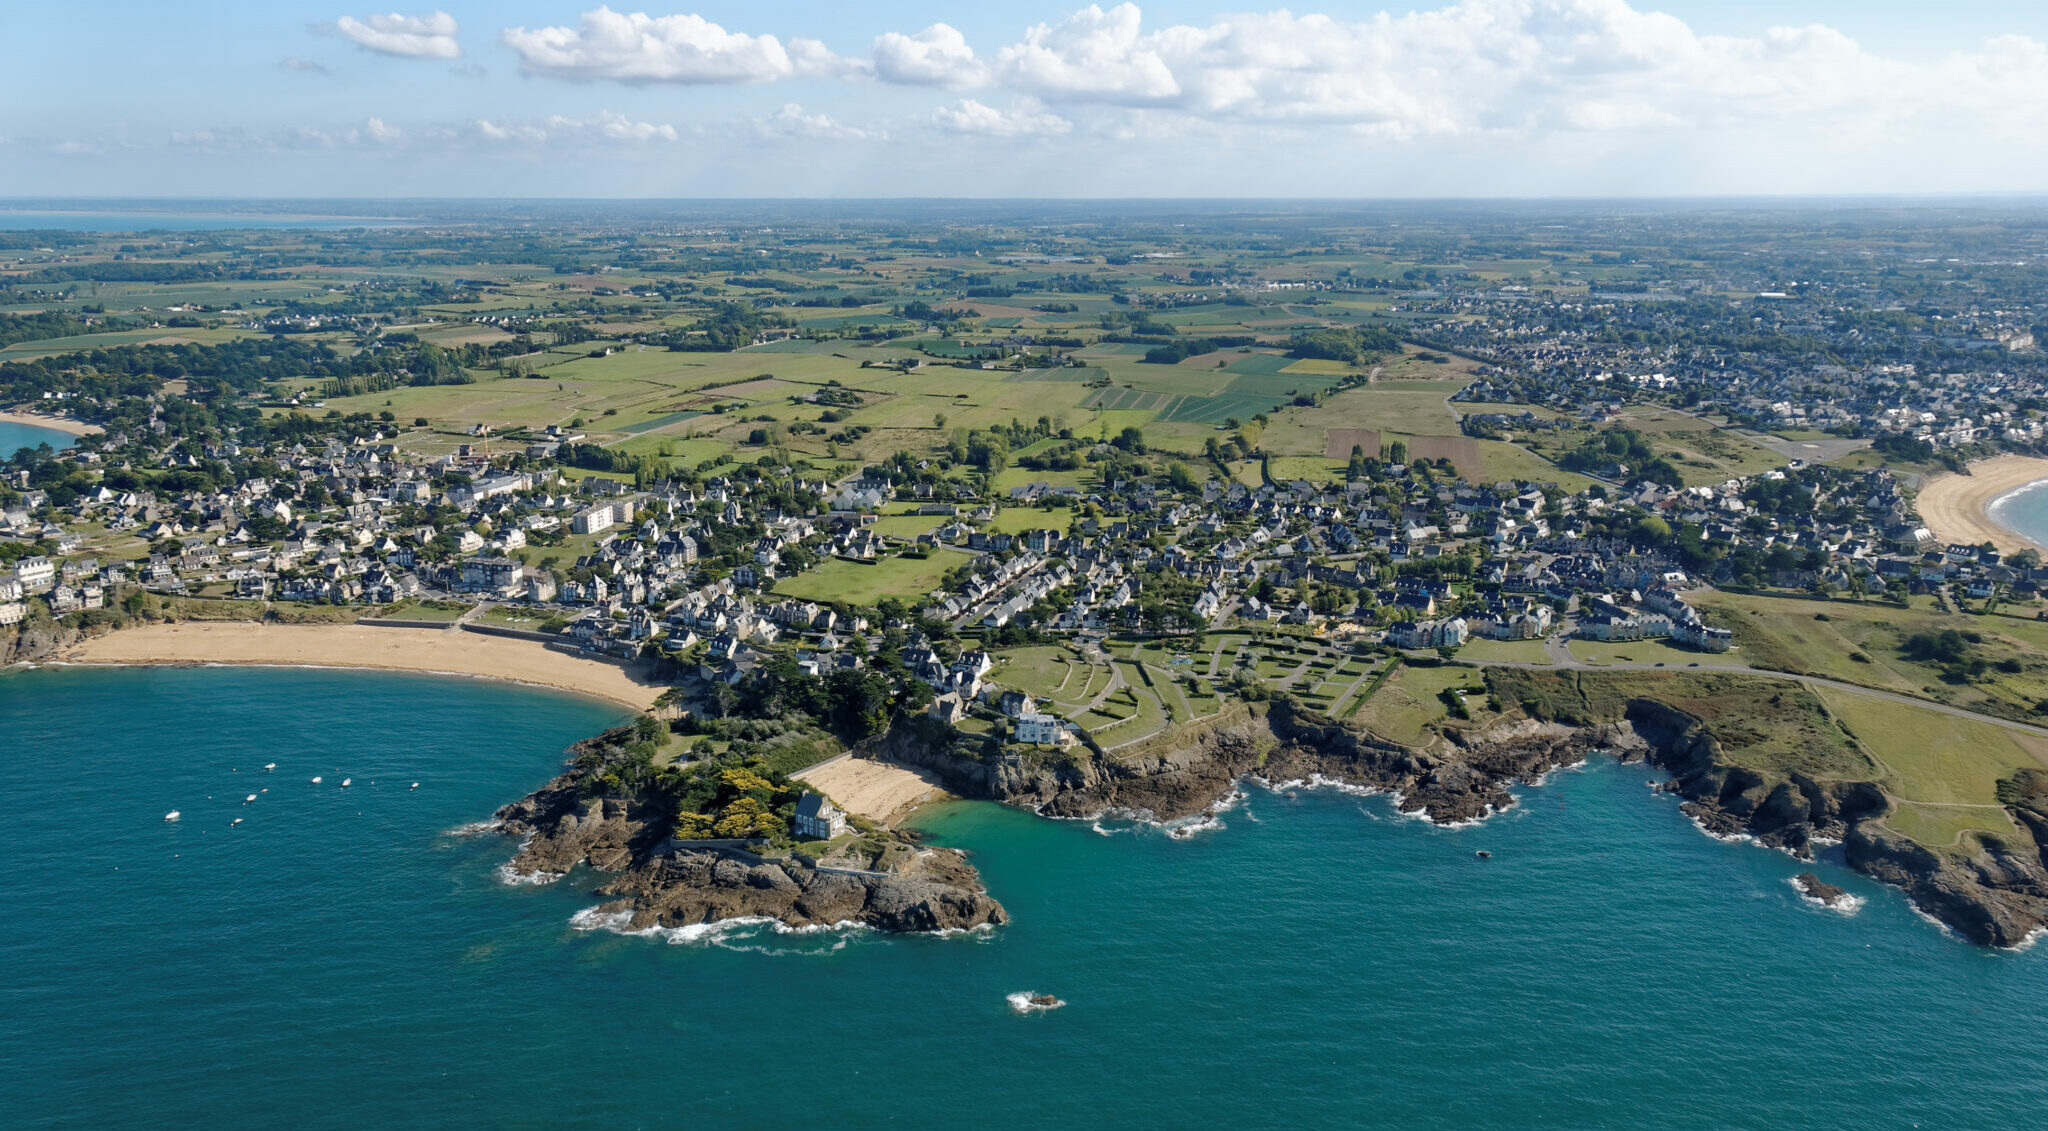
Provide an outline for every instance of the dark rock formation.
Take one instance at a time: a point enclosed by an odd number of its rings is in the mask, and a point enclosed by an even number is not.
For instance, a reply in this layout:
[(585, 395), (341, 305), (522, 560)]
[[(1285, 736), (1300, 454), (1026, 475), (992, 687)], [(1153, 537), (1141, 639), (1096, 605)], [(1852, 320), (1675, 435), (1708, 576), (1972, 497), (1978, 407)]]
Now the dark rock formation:
[(1829, 907), (1834, 907), (1849, 895), (1846, 890), (1837, 886), (1828, 884), (1812, 872), (1798, 874), (1794, 879), (1794, 883), (1805, 896)]
[(631, 929), (684, 926), (743, 917), (767, 917), (793, 927), (855, 922), (887, 931), (931, 931), (1001, 925), (1009, 920), (1004, 908), (988, 895), (975, 868), (956, 849), (920, 848), (902, 865), (884, 873), (818, 867), (805, 859), (765, 860), (737, 846), (673, 848), (668, 842), (673, 816), (663, 807), (634, 797), (590, 796), (592, 771), (572, 768), (531, 795), (498, 811), (502, 831), (528, 838), (509, 867), (517, 874), (564, 874), (581, 862), (616, 876), (597, 892), (612, 899), (597, 910), (629, 913)]

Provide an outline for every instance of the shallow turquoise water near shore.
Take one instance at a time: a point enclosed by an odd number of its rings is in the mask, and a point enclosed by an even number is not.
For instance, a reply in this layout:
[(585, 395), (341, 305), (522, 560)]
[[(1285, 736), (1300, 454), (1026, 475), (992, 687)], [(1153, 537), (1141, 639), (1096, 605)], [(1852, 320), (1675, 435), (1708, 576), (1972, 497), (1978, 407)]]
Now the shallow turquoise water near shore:
[(10, 459), (20, 448), (31, 448), (46, 443), (54, 450), (62, 450), (75, 445), (75, 436), (57, 429), (0, 421), (0, 460)]
[[(1524, 805), (1478, 828), (1442, 830), (1393, 814), (1383, 798), (1256, 789), (1215, 828), (1182, 841), (964, 803), (925, 812), (935, 837), (968, 848), (1017, 921), (997, 934), (939, 939), (737, 928), (684, 944), (572, 928), (594, 880), (507, 887), (494, 874), (513, 846), (495, 835), (450, 835), (551, 775), (566, 743), (618, 719), (615, 707), (477, 681), (367, 673), (257, 669), (45, 670), (0, 676), (0, 841), (9, 864), (0, 900), (0, 1090), (13, 1126), (793, 1126), (1313, 1125), (1519, 1127), (2030, 1126), (2048, 1119), (2038, 1055), (2048, 1044), (2048, 953), (1984, 953), (1943, 936), (1889, 891), (1831, 865), (1820, 871), (1867, 901), (1853, 917), (1804, 904), (1785, 881), (1803, 867), (1780, 854), (1702, 837), (1636, 768), (1597, 763), (1524, 792)], [(1013, 1016), (1004, 994), (1053, 991), (1071, 1004), (1049, 1015)]]
[(2038, 543), (2048, 546), (2048, 481), (2031, 484), (1995, 499), (1987, 508), (1987, 515), (1994, 521)]

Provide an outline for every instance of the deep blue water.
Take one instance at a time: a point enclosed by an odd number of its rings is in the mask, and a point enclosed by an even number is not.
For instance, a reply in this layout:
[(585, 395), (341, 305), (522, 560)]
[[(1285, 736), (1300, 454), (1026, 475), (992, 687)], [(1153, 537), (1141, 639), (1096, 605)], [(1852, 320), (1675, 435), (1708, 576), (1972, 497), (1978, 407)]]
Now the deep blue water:
[[(1602, 762), (1524, 792), (1525, 805), (1476, 829), (1442, 830), (1391, 813), (1383, 798), (1252, 791), (1219, 827), (1178, 842), (1148, 829), (1114, 835), (979, 803), (927, 809), (922, 823), (940, 839), (969, 848), (1016, 922), (993, 935), (936, 939), (738, 929), (683, 943), (571, 927), (593, 880), (513, 888), (494, 876), (513, 846), (494, 835), (450, 835), (550, 775), (565, 744), (617, 717), (591, 702), (471, 681), (365, 673), (240, 669), (138, 671), (47, 669), (0, 677), (0, 841), (10, 865), (0, 892), (0, 1118), (10, 1126), (866, 1126), (2025, 1127), (2048, 1122), (2039, 1051), (2048, 1045), (2048, 953), (1985, 953), (1945, 937), (1889, 891), (1833, 866), (1820, 870), (1867, 901), (1853, 917), (1803, 904), (1785, 881), (1802, 867), (1779, 853), (1704, 838), (1635, 769)], [(1071, 1004), (1047, 1015), (1016, 1017), (1003, 998), (1018, 990), (1054, 991)]]
[(0, 421), (0, 460), (10, 459), (19, 449), (46, 443), (54, 450), (61, 450), (73, 446), (77, 439), (69, 433), (50, 428)]

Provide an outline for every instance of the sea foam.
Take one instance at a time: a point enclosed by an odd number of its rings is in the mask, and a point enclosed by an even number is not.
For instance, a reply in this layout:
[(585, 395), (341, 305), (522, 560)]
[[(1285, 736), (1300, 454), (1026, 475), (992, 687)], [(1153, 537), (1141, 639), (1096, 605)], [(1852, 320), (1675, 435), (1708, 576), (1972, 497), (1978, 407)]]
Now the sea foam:
[(1830, 904), (1806, 892), (1796, 878), (1788, 878), (1787, 883), (1794, 888), (1803, 902), (1846, 916), (1855, 916), (1867, 902), (1863, 897), (1846, 894)]
[(1038, 995), (1035, 991), (1026, 990), (1006, 995), (1006, 1001), (1014, 1012), (1023, 1015), (1048, 1012), (1066, 1006), (1065, 1002), (1056, 998), (1050, 1003), (1042, 1004), (1031, 1000)]

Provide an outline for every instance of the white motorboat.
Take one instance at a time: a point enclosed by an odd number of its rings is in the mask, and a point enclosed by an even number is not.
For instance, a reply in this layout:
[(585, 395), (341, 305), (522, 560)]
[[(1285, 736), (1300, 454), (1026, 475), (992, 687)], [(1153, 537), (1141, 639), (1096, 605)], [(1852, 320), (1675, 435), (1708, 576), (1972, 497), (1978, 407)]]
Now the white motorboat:
[(164, 818), (164, 822), (175, 822), (181, 819), (181, 812), (175, 809), (168, 812)]

